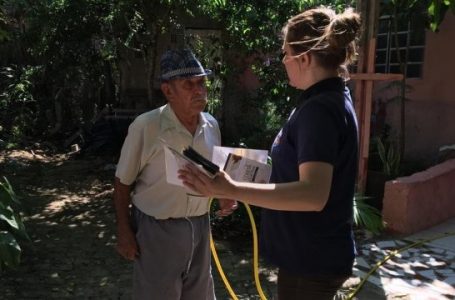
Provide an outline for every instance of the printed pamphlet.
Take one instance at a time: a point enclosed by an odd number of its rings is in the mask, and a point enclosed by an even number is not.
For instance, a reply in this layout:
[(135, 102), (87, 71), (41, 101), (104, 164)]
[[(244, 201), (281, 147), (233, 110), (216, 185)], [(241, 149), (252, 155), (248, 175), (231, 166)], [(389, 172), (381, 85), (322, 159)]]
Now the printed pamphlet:
[(168, 183), (184, 187), (183, 183), (178, 177), (178, 170), (184, 168), (187, 164), (191, 164), (195, 166), (210, 178), (214, 178), (219, 169), (224, 169), (234, 180), (261, 183), (268, 183), (271, 172), (271, 166), (267, 164), (268, 151), (262, 150), (215, 146), (213, 150), (211, 161), (204, 157), (195, 150), (189, 147), (181, 151), (175, 149), (163, 140), (161, 140), (164, 148), (166, 169), (166, 179)]

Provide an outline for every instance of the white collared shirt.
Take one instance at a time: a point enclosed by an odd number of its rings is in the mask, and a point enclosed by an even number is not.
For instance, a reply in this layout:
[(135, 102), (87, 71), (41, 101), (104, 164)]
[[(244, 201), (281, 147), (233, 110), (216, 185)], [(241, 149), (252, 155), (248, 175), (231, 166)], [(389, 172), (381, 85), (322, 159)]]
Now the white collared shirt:
[(202, 215), (208, 212), (208, 198), (189, 196), (183, 187), (168, 184), (166, 180), (166, 170), (163, 146), (159, 139), (164, 140), (175, 149), (181, 150), (189, 145), (210, 160), (212, 155), (213, 147), (221, 143), (220, 133), (217, 121), (209, 113), (200, 113), (199, 123), (194, 136), (180, 123), (169, 104), (138, 116), (130, 126), (123, 146), (115, 175), (119, 178), (121, 183), (131, 185), (136, 182), (132, 196), (132, 203), (143, 212), (158, 219), (177, 218)]

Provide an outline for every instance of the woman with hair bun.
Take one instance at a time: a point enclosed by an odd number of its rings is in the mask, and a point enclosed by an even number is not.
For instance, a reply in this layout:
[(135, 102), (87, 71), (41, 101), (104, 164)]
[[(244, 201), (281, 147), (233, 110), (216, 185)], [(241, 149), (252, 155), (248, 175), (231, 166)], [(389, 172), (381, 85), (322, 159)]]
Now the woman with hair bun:
[(356, 56), (355, 40), (360, 28), (360, 16), (349, 9), (338, 15), (331, 8), (322, 7), (305, 11), (289, 19), (283, 29), (282, 62), (286, 70), (290, 85), (302, 91), (299, 104), (293, 111), (276, 137), (271, 149), (272, 163), (271, 184), (259, 184), (236, 182), (222, 171), (212, 180), (190, 165), (179, 173), (186, 185), (199, 193), (212, 197), (235, 199), (264, 208), (261, 220), (261, 254), (269, 261), (279, 267), (278, 282), (278, 300), (299, 299), (334, 299), (343, 283), (352, 273), (355, 251), (352, 231), (353, 201), (358, 161), (358, 133), (356, 117), (349, 91), (344, 84), (348, 76), (347, 67)]

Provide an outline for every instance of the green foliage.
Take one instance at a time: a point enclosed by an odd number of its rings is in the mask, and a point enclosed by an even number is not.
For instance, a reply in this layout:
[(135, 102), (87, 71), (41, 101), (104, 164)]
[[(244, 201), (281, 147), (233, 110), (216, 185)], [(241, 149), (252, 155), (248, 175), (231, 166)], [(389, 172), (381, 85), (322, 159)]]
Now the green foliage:
[[(279, 36), (282, 27), (287, 18), (307, 7), (323, 4), (333, 5), (338, 9), (351, 1), (312, 1), (292, 0), (274, 1), (266, 5), (259, 1), (236, 1), (228, 5), (225, 0), (161, 0), (157, 1), (125, 0), (118, 1), (104, 0), (40, 0), (31, 2), (24, 0), (1, 0), (0, 5), (7, 5), (11, 14), (7, 16), (15, 24), (26, 23), (26, 27), (16, 28), (11, 38), (24, 46), (24, 55), (30, 66), (40, 70), (40, 74), (29, 84), (21, 80), (16, 80), (15, 87), (0, 90), (10, 106), (17, 99), (31, 99), (23, 107), (34, 106), (32, 118), (26, 110), (17, 112), (25, 115), (19, 117), (28, 122), (33, 121), (29, 127), (43, 133), (57, 127), (58, 119), (65, 119), (59, 132), (69, 131), (84, 123), (106, 104), (116, 104), (121, 91), (121, 63), (128, 60), (126, 53), (142, 56), (147, 65), (148, 82), (153, 83), (158, 37), (175, 29), (182, 28), (182, 19), (203, 17), (214, 20), (226, 27), (219, 49), (235, 49), (235, 56), (241, 57), (258, 56), (253, 68), (264, 84), (254, 99), (248, 96), (245, 103), (260, 110), (245, 128), (249, 128), (244, 140), (249, 143), (253, 140), (263, 141), (261, 130), (265, 128), (268, 144), (290, 110), (295, 91), (287, 86), (286, 76), (276, 58), (281, 46)], [(232, 64), (226, 59), (219, 68), (218, 77), (212, 81), (209, 110), (217, 116), (222, 108), (222, 98), (223, 84), (228, 77), (238, 73), (238, 69), (244, 67)], [(107, 88), (111, 91), (107, 99), (95, 98)], [(28, 131), (20, 126), (10, 125), (8, 131), (12, 132), (13, 127), (20, 132)], [(30, 68), (25, 65), (18, 65), (17, 69)], [(36, 126), (39, 119), (43, 122)]]
[(17, 210), (17, 208), (20, 204), (8, 180), (4, 177), (2, 183), (0, 180), (0, 272), (3, 268), (7, 267), (11, 268), (17, 266), (20, 262), (20, 257), (22, 250), (19, 244), (19, 241), (30, 241), (30, 239), (26, 232), (26, 230), (21, 217)]
[(106, 73), (114, 73), (116, 68), (106, 71), (116, 50), (112, 47), (113, 35), (105, 40), (106, 33), (113, 29), (109, 24), (109, 16), (112, 6), (108, 0), (89, 0), (75, 1), (69, 0), (49, 1), (3, 0), (4, 4), (8, 9), (8, 17), (11, 22), (11, 41), (5, 48), (18, 49), (17, 57), (13, 54), (5, 60), (6, 64), (2, 69), (2, 75), (8, 81), (8, 85), (0, 84), (1, 106), (9, 108), (2, 115), (15, 116), (12, 121), (6, 120), (5, 132), (9, 135), (8, 140), (17, 135), (50, 136), (49, 131), (60, 121), (59, 125), (63, 130), (71, 130), (75, 125), (91, 118), (90, 113), (82, 114), (96, 105), (92, 95), (97, 94), (104, 85)]
[[(0, 42), (6, 42), (12, 45), (21, 45), (17, 55), (13, 55), (10, 63), (2, 66), (17, 70), (12, 78), (7, 79), (8, 85), (1, 83), (2, 107), (8, 107), (8, 111), (24, 115), (16, 118), (32, 124), (28, 127), (44, 134), (56, 124), (57, 106), (62, 106), (62, 117), (65, 121), (61, 132), (74, 131), (74, 127), (82, 125), (106, 105), (117, 105), (121, 94), (122, 70), (121, 65), (132, 55), (142, 57), (147, 67), (149, 86), (153, 79), (159, 37), (173, 30), (183, 29), (184, 21), (190, 18), (199, 18), (214, 21), (215, 27), (223, 28), (222, 39), (219, 43), (225, 57), (254, 58), (253, 70), (259, 77), (261, 88), (253, 95), (245, 95), (246, 111), (253, 115), (243, 128), (249, 128), (241, 139), (249, 144), (270, 143), (272, 138), (294, 105), (296, 91), (288, 86), (286, 77), (281, 64), (277, 59), (281, 46), (280, 34), (282, 26), (289, 17), (307, 8), (322, 5), (330, 5), (339, 11), (347, 6), (355, 4), (353, 0), (283, 0), (266, 2), (258, 0), (253, 1), (197, 0), (158, 0), (154, 1), (132, 0), (39, 0), (35, 1), (21, 0), (0, 0)], [(251, 64), (235, 63), (228, 59), (222, 59), (218, 79), (212, 82), (214, 93), (210, 98), (209, 110), (214, 113), (222, 109), (223, 84)], [(444, 0), (426, 1), (430, 16), (435, 20), (441, 20), (446, 8), (453, 10), (454, 1)], [(421, 1), (396, 1), (383, 2), (416, 7)], [(22, 133), (29, 131), (21, 125), (12, 126), (7, 130)], [(17, 73), (25, 74), (34, 69), (34, 76), (27, 79)]]
[(4, 67), (0, 69), (0, 118), (2, 125), (0, 132), (0, 137), (5, 137), (8, 141), (13, 143), (22, 139), (24, 135), (30, 134), (34, 132), (37, 121), (37, 104), (33, 94), (35, 85), (41, 75), (41, 71), (40, 67), (26, 66), (19, 66), (13, 65), (8, 67)]
[(244, 69), (250, 66), (252, 70), (257, 76), (261, 85), (258, 91), (250, 95), (245, 94), (238, 111), (240, 115), (236, 121), (238, 127), (242, 129), (241, 136), (229, 137), (223, 137), (228, 144), (246, 143), (252, 147), (268, 148), (272, 142), (274, 137), (296, 103), (298, 91), (288, 85), (286, 73), (279, 58), (282, 44), (281, 31), (287, 19), (305, 9), (322, 5), (332, 6), (339, 11), (343, 10), (346, 6), (353, 5), (355, 1), (288, 0), (274, 1), (268, 2), (266, 6), (262, 1), (248, 1), (244, 0), (230, 3), (222, 7), (205, 7), (206, 11), (223, 25), (226, 31), (223, 37), (223, 48), (228, 50), (226, 54), (227, 62), (225, 75), (231, 78), (243, 73)]
[(1, 43), (9, 39), (9, 35), (7, 25), (7, 19), (6, 15), (3, 11), (2, 7), (3, 1), (0, 1), (0, 43)]
[(244, 53), (254, 53), (271, 54), (279, 51), (281, 44), (279, 37), (282, 27), (287, 19), (305, 9), (317, 6), (324, 5), (331, 6), (338, 10), (340, 10), (349, 5), (352, 5), (354, 1), (301, 0), (285, 0), (268, 2), (268, 5), (263, 5), (262, 1), (248, 1), (245, 0), (233, 2), (225, 6), (206, 6), (206, 11), (223, 23), (228, 34), (228, 42), (230, 47)]
[(382, 170), (389, 180), (397, 177), (400, 173), (400, 169), (401, 157), (399, 151), (395, 145), (391, 142), (385, 143), (378, 137), (377, 144), (378, 154), (382, 164)]
[(449, 10), (454, 14), (455, 14), (455, 0), (432, 0), (429, 5), (428, 8), (428, 14), (430, 18), (430, 29), (433, 31), (437, 31), (439, 27), (439, 26), (443, 20), (446, 12)]
[(10, 67), (5, 67), (0, 70), (0, 73), (3, 78), (2, 78), (6, 84), (4, 88), (4, 93), (0, 97), (0, 108), (4, 109), (12, 103), (27, 103), (35, 101), (32, 94), (32, 78), (38, 69), (32, 67), (28, 68), (23, 68), (16, 66), (12, 66)]
[(210, 76), (207, 84), (208, 92), (207, 96), (208, 100), (207, 111), (218, 118), (220, 118), (220, 113), (222, 109), (222, 94), (224, 82), (223, 78), (225, 75), (225, 69), (222, 64), (222, 42), (220, 37), (217, 33), (212, 33), (205, 36), (201, 36), (196, 33), (192, 34), (187, 33), (185, 36), (186, 40), (185, 41), (186, 46), (192, 50), (201, 62), (204, 67), (212, 70), (212, 75)]
[(376, 235), (380, 234), (384, 229), (384, 224), (381, 213), (378, 209), (366, 203), (367, 197), (362, 195), (356, 194), (354, 197), (353, 208), (354, 214), (354, 223), (356, 226), (364, 228)]
[[(199, 17), (204, 14), (203, 9), (215, 9), (226, 5), (226, 1), (216, 0), (161, 0), (153, 1), (131, 0), (40, 0), (36, 1), (18, 0), (0, 0), (0, 39), (7, 36), (11, 41), (8, 45), (13, 48), (18, 44), (20, 56), (12, 55), (4, 60), (8, 64), (1, 66), (21, 69), (30, 67), (39, 68), (42, 76), (31, 82), (33, 88), (29, 98), (35, 101), (35, 111), (42, 122), (39, 127), (29, 126), (46, 135), (55, 134), (62, 135), (69, 134), (92, 119), (94, 115), (106, 106), (117, 105), (122, 91), (122, 66), (128, 65), (128, 60), (132, 57), (143, 57), (147, 70), (148, 93), (152, 95), (158, 39), (164, 34), (181, 27), (181, 20), (190, 17)], [(0, 94), (10, 99), (16, 99), (22, 82), (17, 81), (16, 86), (6, 90), (5, 86), (0, 86)]]

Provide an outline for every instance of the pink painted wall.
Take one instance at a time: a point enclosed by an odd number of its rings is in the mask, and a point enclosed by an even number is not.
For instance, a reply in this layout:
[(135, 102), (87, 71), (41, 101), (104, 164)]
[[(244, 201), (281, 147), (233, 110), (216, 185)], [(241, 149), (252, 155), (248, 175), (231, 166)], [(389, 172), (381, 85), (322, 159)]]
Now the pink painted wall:
[(404, 234), (411, 234), (435, 225), (455, 216), (455, 203), (452, 198), (455, 193), (455, 159), (452, 159), (423, 171), (407, 177), (402, 177), (386, 183), (383, 202), (383, 219), (386, 223), (389, 231)]
[[(429, 163), (436, 159), (439, 146), (455, 144), (455, 16), (448, 11), (438, 33), (427, 31), (422, 78), (415, 78), (407, 80), (412, 90), (406, 95), (410, 100), (406, 102), (406, 149), (405, 158), (424, 160)], [(386, 108), (386, 123), (392, 126), (393, 134), (397, 134), (400, 127), (400, 107), (398, 101), (387, 101)], [(388, 99), (397, 94), (397, 90), (392, 88), (383, 90), (387, 83), (381, 83), (375, 85), (375, 98)]]

